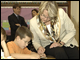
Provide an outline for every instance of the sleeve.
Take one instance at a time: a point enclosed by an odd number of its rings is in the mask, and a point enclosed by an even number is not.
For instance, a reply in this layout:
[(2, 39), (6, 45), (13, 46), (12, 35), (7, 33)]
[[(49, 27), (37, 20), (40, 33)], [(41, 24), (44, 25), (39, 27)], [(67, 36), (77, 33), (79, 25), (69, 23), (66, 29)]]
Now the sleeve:
[(11, 16), (8, 16), (8, 20), (11, 28), (12, 29), (16, 31), (16, 29), (19, 27), (17, 26), (16, 26), (14, 21), (12, 17), (11, 19)]
[(27, 23), (25, 21), (23, 17), (22, 20), (22, 24), (20, 25), (28, 27)]
[(75, 36), (76, 32), (74, 25), (71, 20), (68, 16), (66, 12), (65, 13), (63, 9), (62, 13), (63, 11), (63, 16), (65, 28), (66, 30), (66, 34), (62, 40), (60, 41), (63, 41), (64, 43), (71, 42), (69, 41), (73, 40), (74, 36)]
[(13, 47), (12, 46), (13, 44), (9, 42), (7, 44), (8, 49), (10, 54), (13, 53), (15, 53)]
[(31, 54), (33, 52), (27, 48), (25, 48), (24, 53), (27, 54)]
[[(30, 29), (33, 34), (33, 36), (32, 43), (35, 49), (37, 50), (41, 45), (40, 40), (37, 34), (36, 33), (36, 32), (33, 27), (30, 21)], [(36, 27), (35, 26), (35, 28), (36, 28)]]

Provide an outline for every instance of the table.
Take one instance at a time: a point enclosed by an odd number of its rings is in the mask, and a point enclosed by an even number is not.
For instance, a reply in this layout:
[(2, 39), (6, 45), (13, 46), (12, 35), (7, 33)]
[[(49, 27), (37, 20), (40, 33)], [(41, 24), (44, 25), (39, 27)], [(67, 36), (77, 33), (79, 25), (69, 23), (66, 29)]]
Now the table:
[(1, 59), (16, 59), (11, 56), (7, 57), (1, 57)]

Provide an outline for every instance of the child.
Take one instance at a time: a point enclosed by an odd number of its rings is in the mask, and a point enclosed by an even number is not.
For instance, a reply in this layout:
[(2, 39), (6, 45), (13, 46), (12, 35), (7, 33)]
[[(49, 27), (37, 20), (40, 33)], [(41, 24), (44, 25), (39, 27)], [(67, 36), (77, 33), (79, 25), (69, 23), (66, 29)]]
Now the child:
[[(1, 27), (1, 45), (2, 49), (1, 50), (1, 54), (4, 56), (0, 58), (3, 58), (6, 59), (4, 58), (8, 59), (6, 58), (11, 56), (10, 55), (5, 41), (6, 39), (6, 34), (5, 30)], [(12, 56), (11, 59), (13, 59)], [(3, 52), (2, 50), (3, 48)]]
[(36, 53), (29, 50), (26, 46), (28, 46), (29, 41), (33, 38), (33, 36), (31, 32), (27, 27), (23, 26), (19, 27), (16, 31), (16, 32), (14, 41), (8, 42), (7, 45), (11, 56), (17, 59), (40, 59), (40, 56)]
[(7, 48), (5, 40), (6, 40), (6, 34), (5, 30), (1, 27), (1, 45), (3, 49), (4, 53), (4, 56), (7, 57), (9, 56), (9, 52)]

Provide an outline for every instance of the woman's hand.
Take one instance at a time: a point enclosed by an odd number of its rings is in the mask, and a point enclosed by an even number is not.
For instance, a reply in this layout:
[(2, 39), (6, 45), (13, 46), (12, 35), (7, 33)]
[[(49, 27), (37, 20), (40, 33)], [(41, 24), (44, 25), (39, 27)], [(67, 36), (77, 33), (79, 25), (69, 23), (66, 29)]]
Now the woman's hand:
[(65, 43), (61, 41), (60, 44), (63, 46)]
[(45, 52), (45, 48), (44, 48), (41, 46), (40, 46), (37, 51), (39, 55), (40, 54), (43, 54)]
[(55, 43), (51, 44), (50, 48), (57, 47), (61, 47), (61, 44), (57, 42), (53, 42)]
[(45, 48), (44, 48), (41, 46), (40, 46), (37, 51), (40, 56), (40, 58), (46, 58), (46, 54), (44, 54), (45, 50)]
[(44, 54), (39, 54), (40, 56), (40, 58), (46, 58), (46, 54), (42, 53)]

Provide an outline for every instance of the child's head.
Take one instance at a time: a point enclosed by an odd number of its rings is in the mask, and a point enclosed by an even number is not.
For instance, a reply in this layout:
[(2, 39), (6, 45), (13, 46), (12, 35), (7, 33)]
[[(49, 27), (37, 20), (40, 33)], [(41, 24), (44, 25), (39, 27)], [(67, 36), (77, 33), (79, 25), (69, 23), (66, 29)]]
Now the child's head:
[(17, 42), (18, 46), (22, 48), (22, 49), (26, 47), (27, 46), (28, 46), (29, 41), (33, 38), (33, 34), (32, 33), (27, 27), (23, 26), (20, 27), (16, 30), (15, 39)]
[(4, 40), (6, 40), (6, 34), (5, 30), (1, 27), (1, 41)]

